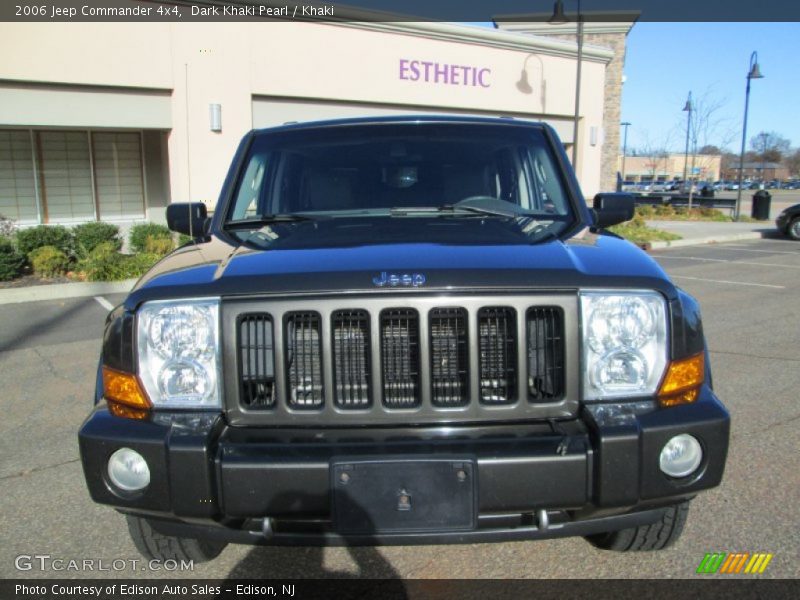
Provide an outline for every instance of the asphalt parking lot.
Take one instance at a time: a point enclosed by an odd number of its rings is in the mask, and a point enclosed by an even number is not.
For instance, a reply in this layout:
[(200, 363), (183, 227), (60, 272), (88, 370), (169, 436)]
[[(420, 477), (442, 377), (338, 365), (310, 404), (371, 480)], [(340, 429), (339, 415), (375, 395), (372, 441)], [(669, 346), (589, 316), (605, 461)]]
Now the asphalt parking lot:
[[(215, 562), (195, 566), (192, 573), (112, 571), (101, 573), (105, 577), (264, 577), (275, 578), (355, 576), (381, 578), (519, 578), (544, 577), (691, 578), (706, 552), (769, 552), (775, 555), (763, 577), (798, 577), (800, 573), (800, 505), (797, 501), (800, 484), (797, 455), (800, 444), (800, 406), (797, 401), (800, 378), (800, 244), (778, 238), (658, 251), (652, 254), (674, 280), (701, 301), (717, 393), (729, 407), (733, 419), (731, 447), (724, 485), (694, 500), (685, 532), (677, 545), (663, 552), (627, 555), (598, 551), (581, 539), (483, 545), (378, 548), (282, 549), (229, 546)], [(111, 509), (92, 504), (84, 487), (75, 434), (90, 408), (105, 308), (122, 300), (121, 296), (0, 305), (0, 380), (2, 384), (0, 431), (0, 485), (3, 491), (0, 524), (0, 577), (98, 576), (96, 572), (17, 571), (14, 558), (20, 555), (49, 555), (54, 558), (104, 561), (140, 559), (127, 535), (124, 519)]]

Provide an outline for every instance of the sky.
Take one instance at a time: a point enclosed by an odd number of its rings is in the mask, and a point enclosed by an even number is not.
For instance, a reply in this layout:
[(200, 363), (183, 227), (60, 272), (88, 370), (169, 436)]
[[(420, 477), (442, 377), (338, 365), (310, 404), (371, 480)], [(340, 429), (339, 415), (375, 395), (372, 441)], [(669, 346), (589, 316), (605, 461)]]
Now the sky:
[[(628, 36), (622, 104), (622, 121), (631, 122), (628, 133), (628, 149), (649, 144), (682, 152), (685, 142), (687, 113), (683, 111), (689, 91), (697, 98), (704, 98), (706, 102), (721, 105), (710, 121), (720, 123), (712, 128), (705, 143), (723, 146), (736, 153), (740, 150), (744, 111), (746, 80), (751, 52), (757, 50), (760, 69), (765, 78), (752, 80), (747, 131), (747, 150), (751, 138), (761, 131), (773, 131), (789, 139), (793, 147), (800, 146), (800, 23), (663, 23), (643, 22), (635, 24)], [(705, 142), (698, 138), (699, 146)]]

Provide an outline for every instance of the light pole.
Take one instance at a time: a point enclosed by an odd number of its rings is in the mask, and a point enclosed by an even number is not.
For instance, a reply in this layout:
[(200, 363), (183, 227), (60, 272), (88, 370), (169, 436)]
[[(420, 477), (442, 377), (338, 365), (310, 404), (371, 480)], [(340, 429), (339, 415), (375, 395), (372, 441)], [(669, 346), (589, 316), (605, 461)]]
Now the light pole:
[(689, 144), (691, 125), (691, 119), (693, 110), (692, 97), (692, 92), (690, 91), (685, 105), (682, 110), (687, 113), (686, 139), (685, 146), (685, 158), (683, 174), (683, 187), (687, 184)]
[(762, 132), (759, 136), (762, 142), (762, 148), (761, 171), (761, 184), (760, 189), (764, 189), (765, 179), (765, 167), (766, 161), (765, 157), (766, 155), (768, 134), (766, 132)]
[(621, 125), (624, 129), (623, 144), (622, 171), (621, 175), (624, 185), (625, 177), (625, 165), (627, 145), (628, 127), (632, 124), (629, 122), (622, 122)]
[(764, 78), (762, 76), (757, 59), (757, 52), (753, 51), (750, 57), (749, 70), (747, 75), (745, 107), (741, 148), (738, 175), (738, 184), (737, 197), (734, 216), (734, 220), (738, 220), (740, 213), (742, 190), (743, 166), (746, 138), (749, 103), (750, 88), (752, 79)]
[[(578, 156), (578, 131), (581, 85), (582, 52), (583, 50), (583, 18), (581, 12), (580, 0), (577, 0), (577, 53), (575, 101), (573, 131), (572, 165), (577, 174), (578, 166), (577, 158)], [(548, 22), (552, 24), (561, 24), (569, 22), (565, 15), (562, 0), (556, 0), (552, 16)]]

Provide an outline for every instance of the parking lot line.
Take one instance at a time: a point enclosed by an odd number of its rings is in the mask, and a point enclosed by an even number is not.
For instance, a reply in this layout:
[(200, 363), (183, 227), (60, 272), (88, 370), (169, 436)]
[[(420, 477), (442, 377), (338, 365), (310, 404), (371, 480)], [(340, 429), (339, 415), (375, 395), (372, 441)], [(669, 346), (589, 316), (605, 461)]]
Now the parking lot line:
[(104, 308), (108, 311), (109, 311), (113, 310), (114, 306), (103, 297), (101, 296), (95, 296), (94, 299)]
[(772, 263), (753, 262), (727, 259), (719, 259), (700, 257), (672, 256), (664, 255), (660, 255), (656, 258), (663, 259), (677, 259), (698, 261), (707, 262), (732, 263), (736, 264), (756, 266), (765, 266), (781, 268), (800, 269), (800, 265), (787, 265)]
[(670, 275), (671, 278), (676, 279), (684, 279), (715, 283), (729, 284), (734, 285), (749, 286), (762, 287), (776, 289), (785, 289), (785, 286), (745, 282), (741, 282), (726, 280), (720, 280), (696, 277), (675, 275)]
[(768, 250), (763, 250), (748, 248), (744, 245), (732, 244), (725, 244), (725, 247), (733, 247), (738, 251), (751, 252), (762, 253), (775, 254), (779, 254), (800, 255), (800, 251), (790, 251)]

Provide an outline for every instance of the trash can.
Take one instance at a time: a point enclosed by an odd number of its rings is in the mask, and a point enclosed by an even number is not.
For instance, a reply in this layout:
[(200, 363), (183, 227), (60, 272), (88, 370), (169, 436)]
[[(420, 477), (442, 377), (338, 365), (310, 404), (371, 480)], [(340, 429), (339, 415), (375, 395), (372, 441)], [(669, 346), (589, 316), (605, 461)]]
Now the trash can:
[(768, 220), (769, 218), (771, 203), (771, 194), (765, 190), (758, 190), (752, 197), (752, 202), (751, 217), (757, 220)]

